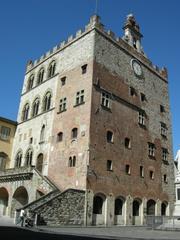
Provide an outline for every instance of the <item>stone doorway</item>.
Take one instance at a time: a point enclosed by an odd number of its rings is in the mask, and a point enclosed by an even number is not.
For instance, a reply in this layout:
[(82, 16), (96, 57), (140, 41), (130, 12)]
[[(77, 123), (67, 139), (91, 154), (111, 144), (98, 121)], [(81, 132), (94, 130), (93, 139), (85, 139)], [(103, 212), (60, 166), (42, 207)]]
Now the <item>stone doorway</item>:
[(26, 188), (22, 186), (18, 188), (17, 188), (13, 195), (12, 199), (11, 208), (11, 217), (14, 217), (16, 209), (20, 208), (27, 204), (28, 202), (28, 194), (26, 189), (24, 189)]

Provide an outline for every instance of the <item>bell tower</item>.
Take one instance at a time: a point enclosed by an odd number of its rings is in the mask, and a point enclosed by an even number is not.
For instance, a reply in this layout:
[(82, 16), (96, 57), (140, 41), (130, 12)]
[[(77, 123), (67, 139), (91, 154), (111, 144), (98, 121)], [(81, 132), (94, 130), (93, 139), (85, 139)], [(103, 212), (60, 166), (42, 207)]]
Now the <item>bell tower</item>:
[(135, 19), (133, 15), (134, 14), (130, 14), (126, 16), (128, 17), (127, 18), (125, 24), (123, 28), (124, 32), (124, 36), (123, 39), (128, 42), (128, 44), (135, 48), (138, 52), (143, 53), (142, 47), (141, 44), (141, 39), (143, 36), (140, 32), (140, 28), (138, 24), (137, 24)]

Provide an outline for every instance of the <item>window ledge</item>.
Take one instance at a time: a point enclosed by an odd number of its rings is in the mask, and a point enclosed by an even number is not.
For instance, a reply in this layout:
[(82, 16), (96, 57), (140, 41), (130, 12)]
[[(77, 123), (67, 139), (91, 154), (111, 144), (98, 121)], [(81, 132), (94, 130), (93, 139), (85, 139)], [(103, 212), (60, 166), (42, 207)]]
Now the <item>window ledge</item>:
[(162, 161), (165, 165), (169, 165), (169, 162), (166, 160), (162, 160)]
[(102, 109), (108, 111), (108, 112), (112, 112), (111, 109), (101, 104)]
[(140, 123), (138, 123), (141, 128), (146, 129), (147, 129), (145, 125)]
[(59, 114), (67, 111), (67, 109), (63, 109), (65, 110), (59, 111), (56, 113)]
[(84, 103), (86, 102), (83, 102), (76, 104), (72, 107), (78, 107), (80, 105), (86, 104)]
[(150, 159), (155, 160), (156, 160), (156, 157), (154, 156), (148, 155)]

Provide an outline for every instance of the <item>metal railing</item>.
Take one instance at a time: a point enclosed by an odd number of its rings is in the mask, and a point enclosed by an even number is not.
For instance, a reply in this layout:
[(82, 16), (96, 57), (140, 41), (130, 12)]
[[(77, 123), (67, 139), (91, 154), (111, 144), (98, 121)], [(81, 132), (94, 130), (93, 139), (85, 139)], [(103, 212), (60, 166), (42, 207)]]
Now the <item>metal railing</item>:
[(180, 231), (180, 216), (146, 216), (146, 222), (147, 226), (153, 229), (168, 230), (177, 230), (179, 229)]

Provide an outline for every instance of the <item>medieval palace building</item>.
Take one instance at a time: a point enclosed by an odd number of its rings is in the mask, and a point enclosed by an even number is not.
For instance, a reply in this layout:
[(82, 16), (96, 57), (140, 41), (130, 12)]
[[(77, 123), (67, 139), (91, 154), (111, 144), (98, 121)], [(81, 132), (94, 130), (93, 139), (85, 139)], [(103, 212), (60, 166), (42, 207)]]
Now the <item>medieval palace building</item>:
[(15, 218), (21, 207), (35, 215), (36, 223), (57, 224), (114, 225), (144, 224), (147, 215), (172, 215), (174, 199), (174, 170), (172, 150), (172, 139), (168, 86), (168, 76), (166, 68), (160, 69), (151, 62), (144, 53), (141, 42), (143, 36), (134, 17), (131, 13), (125, 21), (123, 38), (118, 37), (111, 31), (105, 29), (98, 16), (92, 16), (84, 30), (77, 31), (76, 35), (58, 45), (35, 61), (28, 61), (26, 69), (19, 108), (16, 130), (9, 167), (1, 169), (0, 176), (0, 212)]

